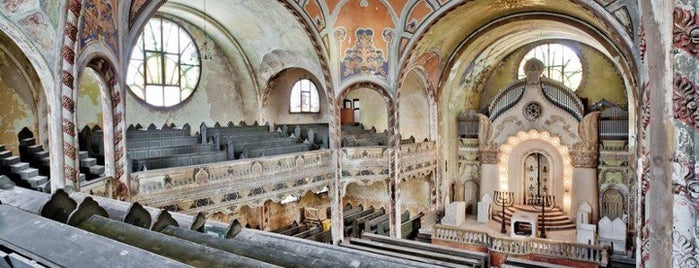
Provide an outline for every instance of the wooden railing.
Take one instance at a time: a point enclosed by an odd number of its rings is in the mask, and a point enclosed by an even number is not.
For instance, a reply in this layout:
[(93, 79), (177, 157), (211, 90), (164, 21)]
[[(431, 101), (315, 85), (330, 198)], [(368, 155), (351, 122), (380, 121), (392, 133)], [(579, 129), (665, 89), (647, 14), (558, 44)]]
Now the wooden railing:
[(255, 207), (268, 200), (280, 201), (290, 194), (300, 195), (310, 190), (321, 191), (324, 187), (333, 188), (335, 169), (332, 163), (330, 149), (305, 152), (205, 164), (131, 173), (132, 199), (146, 205), (164, 208), (190, 214), (200, 212), (209, 212), (233, 206), (251, 205)]
[[(375, 181), (388, 179), (389, 173), (389, 164), (388, 147), (384, 146), (365, 146), (363, 147), (343, 147), (342, 166), (342, 172), (343, 180), (347, 182), (360, 181)], [(437, 167), (437, 150), (435, 141), (429, 141), (425, 142), (401, 144), (399, 153), (401, 168), (401, 177), (406, 178), (426, 175), (434, 171)]]
[(387, 146), (364, 146), (360, 147), (342, 147), (342, 176), (344, 181), (364, 180), (365, 181), (376, 181), (388, 179), (389, 173), (389, 155)]
[(400, 175), (402, 179), (429, 175), (431, 173), (436, 172), (437, 166), (437, 150), (435, 141), (429, 141), (425, 142), (406, 144), (401, 145), (399, 154), (400, 158), (400, 168), (401, 172)]
[(432, 239), (472, 245), (482, 246), (487, 248), (492, 251), (508, 254), (518, 255), (535, 254), (558, 258), (562, 258), (579, 261), (595, 263), (602, 267), (606, 267), (608, 262), (608, 254), (606, 249), (598, 246), (554, 241), (534, 238), (530, 239), (519, 239), (491, 236), (486, 232), (462, 229), (453, 227), (435, 224), (433, 227)]

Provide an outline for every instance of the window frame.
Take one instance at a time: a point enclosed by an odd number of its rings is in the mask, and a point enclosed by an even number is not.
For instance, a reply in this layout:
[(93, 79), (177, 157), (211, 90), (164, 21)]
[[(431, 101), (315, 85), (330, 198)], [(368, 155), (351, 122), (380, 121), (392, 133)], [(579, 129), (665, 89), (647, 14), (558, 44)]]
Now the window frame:
[[(131, 62), (134, 58), (132, 56), (142, 37), (143, 41), (140, 48), (142, 52), (143, 76), (143, 98), (137, 95), (131, 88), (129, 81), (126, 81), (126, 85), (130, 94), (140, 103), (152, 109), (164, 111), (167, 110), (175, 109), (189, 102), (197, 90), (201, 82), (203, 74), (203, 61), (201, 51), (196, 39), (187, 28), (183, 27), (181, 23), (172, 18), (156, 15), (148, 20), (143, 26), (141, 32), (134, 41), (127, 65), (127, 77), (131, 66)], [(182, 63), (182, 59), (183, 55), (182, 51), (175, 53), (166, 51), (164, 48), (160, 51), (150, 49), (146, 49), (145, 32), (146, 28), (152, 20), (159, 20), (161, 29), (160, 34), (160, 42), (163, 43), (164, 33), (162, 26), (163, 22), (166, 21), (175, 25), (186, 34), (189, 38), (197, 54), (198, 61), (197, 65)], [(172, 56), (177, 55), (177, 66), (178, 72), (182, 72), (183, 67), (199, 67), (199, 73), (191, 93), (183, 100), (181, 96), (182, 92), (182, 82), (185, 78), (184, 75), (178, 75), (177, 80), (177, 86), (179, 90), (180, 101), (173, 105), (165, 106), (165, 88), (169, 86), (174, 87), (174, 85), (167, 84), (165, 77), (166, 77), (165, 60), (168, 55)], [(161, 83), (148, 83), (147, 56), (148, 53), (155, 54), (160, 57)], [(157, 106), (146, 101), (146, 86), (160, 86), (163, 91), (163, 106)], [(177, 40), (178, 44), (178, 50), (182, 50), (180, 46), (182, 34), (178, 32)]]
[[(320, 91), (317, 86), (315, 82), (311, 79), (306, 77), (300, 77), (291, 85), (291, 89), (289, 95), (289, 101), (288, 110), (290, 114), (317, 114), (321, 113)], [(300, 83), (305, 80), (308, 81), (311, 86), (315, 89), (318, 100), (318, 111), (313, 111), (313, 97), (312, 99), (313, 94), (310, 86), (309, 88), (308, 87), (309, 91), (305, 91), (301, 84), (299, 92), (299, 103), (300, 111), (292, 111), (292, 97), (294, 93), (294, 87)], [(303, 92), (307, 92), (309, 97), (309, 110), (304, 112), (303, 97)]]
[(550, 78), (550, 73), (559, 70), (555, 68), (560, 68), (563, 72), (562, 76), (565, 80), (565, 66), (561, 67), (559, 63), (551, 64), (540, 59), (544, 63), (544, 67), (543, 75), (549, 79), (561, 83), (574, 92), (584, 87), (586, 83), (587, 64), (585, 60), (581, 55), (580, 48), (575, 43), (567, 42), (564, 40), (548, 40), (550, 41), (538, 42), (524, 47), (526, 48), (522, 53), (516, 66), (515, 77), (516, 80), (520, 80), (526, 78), (526, 74), (520, 74), (520, 71), (525, 61), (526, 56), (534, 50), (542, 46), (549, 46), (548, 51), (551, 52), (550, 45), (559, 45), (571, 50), (580, 62), (580, 81), (576, 88), (572, 88), (565, 84), (567, 82), (556, 79)]

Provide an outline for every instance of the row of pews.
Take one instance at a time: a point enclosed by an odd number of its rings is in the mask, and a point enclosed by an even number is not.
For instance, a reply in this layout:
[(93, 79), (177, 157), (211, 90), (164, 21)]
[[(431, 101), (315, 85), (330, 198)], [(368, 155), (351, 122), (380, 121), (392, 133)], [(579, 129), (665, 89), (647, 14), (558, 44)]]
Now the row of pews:
[[(360, 205), (355, 208), (345, 207), (344, 216), (344, 224), (345, 228), (344, 233), (346, 237), (359, 237), (365, 233), (375, 234), (385, 236), (389, 236), (390, 227), (389, 216), (384, 208), (375, 209), (373, 206), (365, 209)], [(420, 213), (412, 217), (408, 211), (401, 213), (401, 239), (415, 239), (418, 231), (421, 227), (420, 224), (423, 213)]]
[[(412, 218), (408, 212), (402, 214), (402, 240), (388, 237), (389, 226), (388, 217), (384, 208), (377, 209), (370, 207), (365, 209), (361, 205), (353, 208), (348, 204), (344, 209), (345, 239), (339, 246), (346, 248), (385, 256), (398, 259), (405, 259), (436, 267), (488, 267), (488, 254), (484, 253), (456, 249), (409, 240), (414, 238), (420, 226), (421, 213)], [(325, 243), (332, 243), (330, 228), (324, 229), (324, 224), (319, 223), (328, 216), (326, 215), (319, 217), (314, 213), (307, 213), (308, 208), (304, 208), (304, 215), (306, 219), (300, 224), (295, 222), (288, 226), (271, 231), (280, 234)], [(315, 210), (330, 214), (329, 208), (325, 210)], [(314, 215), (310, 220), (308, 214)]]
[[(267, 125), (261, 126), (256, 123), (250, 127), (243, 122), (237, 127), (230, 121), (227, 126), (221, 126), (218, 122), (213, 128), (202, 124), (197, 135), (191, 135), (191, 127), (187, 124), (180, 128), (173, 125), (165, 125), (159, 129), (152, 124), (145, 129), (139, 125), (128, 127), (125, 140), (130, 167), (133, 172), (146, 170), (167, 168), (202, 164), (232, 160), (301, 152), (319, 148), (312, 146), (309, 142), (277, 132), (270, 132)], [(103, 131), (98, 127), (91, 128), (85, 127), (80, 133), (80, 148), (85, 148), (91, 158), (104, 159)]]
[(406, 259), (431, 265), (437, 267), (489, 267), (489, 257), (487, 253), (458, 249), (403, 239), (398, 239), (385, 236), (368, 233), (363, 233), (360, 238), (349, 238), (348, 241), (344, 241), (339, 245), (343, 247), (397, 258)]
[[(388, 131), (377, 133), (376, 128), (366, 129), (360, 124), (354, 125), (343, 125), (341, 128), (341, 146), (346, 147), (375, 146), (384, 146), (388, 145)], [(329, 141), (328, 124), (324, 123), (316, 124), (301, 124), (291, 125), (283, 124), (275, 126), (275, 131), (287, 135), (298, 138), (310, 144), (316, 148), (329, 148)], [(401, 139), (401, 144), (411, 143), (415, 143), (415, 138), (411, 136), (409, 139)]]
[(67, 194), (61, 190), (51, 195), (15, 187), (9, 189), (0, 184), (0, 222), (7, 223), (0, 226), (0, 267), (110, 267), (116, 265), (122, 267), (351, 267), (434, 267), (426, 263), (324, 244), (274, 233), (244, 228), (236, 221), (229, 226), (216, 222), (207, 221), (201, 213), (194, 217), (141, 206), (137, 203), (130, 204), (115, 200), (88, 196), (80, 193)]
[[(366, 209), (361, 205), (354, 208), (349, 204), (343, 208), (344, 237), (359, 237), (364, 233), (370, 233), (385, 236), (389, 236), (390, 225), (389, 220), (389, 216), (384, 208), (375, 209), (373, 206)], [(304, 208), (304, 219), (300, 224), (295, 221), (292, 224), (272, 231), (281, 234), (310, 240), (325, 243), (332, 243), (330, 224), (323, 222), (330, 218), (330, 207), (323, 211), (315, 209)], [(414, 239), (420, 227), (420, 220), (423, 215), (422, 213), (410, 218), (410, 213), (407, 211), (401, 215), (401, 230), (403, 239)], [(320, 211), (312, 213), (309, 213), (309, 211)], [(315, 215), (312, 218), (309, 214)], [(316, 216), (322, 214), (322, 216)]]

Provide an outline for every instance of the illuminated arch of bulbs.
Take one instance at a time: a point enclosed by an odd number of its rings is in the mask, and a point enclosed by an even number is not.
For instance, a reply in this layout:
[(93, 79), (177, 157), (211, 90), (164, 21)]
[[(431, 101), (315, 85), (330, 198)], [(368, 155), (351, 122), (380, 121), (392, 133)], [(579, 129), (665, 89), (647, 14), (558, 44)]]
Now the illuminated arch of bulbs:
[(498, 178), (500, 191), (509, 191), (509, 174), (508, 165), (510, 158), (510, 153), (518, 146), (526, 141), (537, 140), (547, 142), (555, 148), (561, 156), (563, 163), (563, 177), (564, 189), (563, 204), (564, 210), (569, 211), (571, 202), (571, 190), (573, 170), (570, 154), (568, 148), (560, 143), (560, 139), (545, 131), (532, 130), (526, 131), (519, 131), (517, 135), (509, 137), (506, 143), (502, 144), (499, 148)]

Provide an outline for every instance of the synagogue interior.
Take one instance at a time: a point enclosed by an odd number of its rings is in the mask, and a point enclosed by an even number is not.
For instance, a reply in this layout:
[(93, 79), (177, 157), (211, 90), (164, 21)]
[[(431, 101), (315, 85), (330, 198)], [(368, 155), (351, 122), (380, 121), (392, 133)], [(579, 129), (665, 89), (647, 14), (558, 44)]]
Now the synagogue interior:
[(0, 0), (0, 267), (699, 267), (699, 1), (689, 0), (199, 0)]

